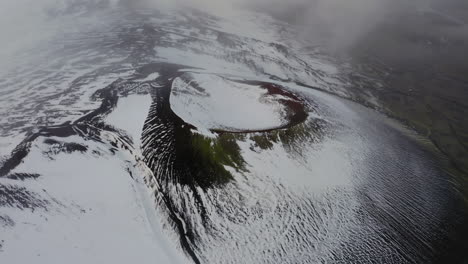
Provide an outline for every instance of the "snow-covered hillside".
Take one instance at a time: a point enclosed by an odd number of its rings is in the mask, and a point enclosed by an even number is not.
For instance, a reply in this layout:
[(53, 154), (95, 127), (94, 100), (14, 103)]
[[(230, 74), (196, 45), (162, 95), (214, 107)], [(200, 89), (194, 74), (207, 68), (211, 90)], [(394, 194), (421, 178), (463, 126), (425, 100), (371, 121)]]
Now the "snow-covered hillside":
[(424, 140), (393, 120), (346, 99), (354, 97), (342, 69), (333, 58), (294, 39), (293, 28), (264, 14), (240, 11), (224, 16), (193, 9), (166, 9), (136, 5), (125, 5), (112, 0), (107, 6), (79, 4), (51, 9), (46, 25), (51, 35), (37, 39), (37, 44), (14, 55), (0, 73), (0, 263), (336, 263), (424, 263), (441, 256), (440, 245), (455, 243), (452, 234), (464, 220), (460, 198), (454, 190), (450, 178)]

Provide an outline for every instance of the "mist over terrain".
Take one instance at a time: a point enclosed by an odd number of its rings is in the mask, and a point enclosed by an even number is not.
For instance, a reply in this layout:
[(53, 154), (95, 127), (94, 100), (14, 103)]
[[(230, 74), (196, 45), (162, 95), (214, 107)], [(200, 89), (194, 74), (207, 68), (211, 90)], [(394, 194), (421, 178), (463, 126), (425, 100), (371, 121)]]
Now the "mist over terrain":
[(467, 0), (101, 0), (0, 0), (0, 263), (95, 263), (104, 260), (117, 264), (179, 263), (286, 264), (311, 263), (465, 263), (468, 258), (468, 9)]
[[(375, 107), (392, 116), (405, 121), (421, 133), (431, 138), (443, 152), (451, 158), (464, 173), (468, 172), (467, 142), (462, 137), (468, 129), (466, 110), (468, 75), (468, 63), (465, 56), (468, 49), (468, 2), (463, 0), (419, 0), (415, 1), (393, 0), (294, 0), (290, 1), (270, 0), (239, 0), (225, 1), (203, 0), (88, 0), (84, 1), (72, 0), (8, 0), (0, 2), (0, 32), (3, 42), (0, 52), (0, 71), (13, 67), (21, 54), (41, 45), (47, 45), (48, 41), (61, 34), (98, 28), (108, 23), (97, 12), (113, 10), (117, 8), (159, 10), (197, 10), (219, 17), (232, 17), (235, 21), (238, 10), (249, 10), (269, 15), (291, 26), (295, 33), (291, 36), (301, 43), (305, 52), (316, 49), (334, 55), (343, 65), (350, 64), (349, 74), (361, 83), (354, 86), (359, 100)], [(363, 75), (380, 80), (383, 88), (367, 85), (365, 80), (358, 79)], [(239, 27), (239, 31), (250, 29)]]
[[(69, 0), (46, 0), (42, 1), (22, 0), (16, 1), (8, 0), (0, 2), (0, 31), (5, 35), (12, 36), (10, 45), (14, 45), (15, 39), (32, 39), (44, 34), (42, 27), (46, 27), (45, 33), (54, 25), (51, 20), (58, 15), (81, 13), (86, 16), (89, 11), (100, 9), (111, 9), (117, 6), (154, 8), (159, 10), (193, 8), (220, 16), (231, 15), (239, 8), (265, 12), (296, 26), (298, 37), (306, 40), (315, 45), (322, 45), (335, 51), (341, 51), (349, 48), (363, 40), (370, 33), (380, 28), (381, 24), (397, 24), (400, 28), (420, 34), (427, 34), (431, 37), (443, 39), (454, 38), (460, 41), (466, 41), (468, 2), (461, 0), (417, 0), (413, 1), (395, 0), (356, 0), (352, 1), (340, 0), (294, 0), (290, 1), (270, 0), (256, 0), (252, 1), (242, 0), (219, 1), (207, 0), (177, 0), (173, 1), (165, 0), (87, 0), (83, 1)], [(454, 24), (464, 24), (463, 29), (453, 29)], [(431, 20), (424, 20), (421, 17)]]

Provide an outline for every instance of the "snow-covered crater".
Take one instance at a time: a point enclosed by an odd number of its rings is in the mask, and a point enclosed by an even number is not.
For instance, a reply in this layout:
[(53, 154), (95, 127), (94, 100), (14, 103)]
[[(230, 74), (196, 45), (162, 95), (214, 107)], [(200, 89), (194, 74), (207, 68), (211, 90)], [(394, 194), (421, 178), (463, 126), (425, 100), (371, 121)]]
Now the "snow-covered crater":
[(225, 132), (239, 132), (262, 131), (286, 127), (306, 118), (302, 103), (299, 99), (292, 94), (272, 84), (259, 82), (235, 81), (216, 75), (196, 73), (185, 73), (173, 81), (170, 99), (170, 105), (173, 112), (189, 124), (194, 126), (200, 131)]

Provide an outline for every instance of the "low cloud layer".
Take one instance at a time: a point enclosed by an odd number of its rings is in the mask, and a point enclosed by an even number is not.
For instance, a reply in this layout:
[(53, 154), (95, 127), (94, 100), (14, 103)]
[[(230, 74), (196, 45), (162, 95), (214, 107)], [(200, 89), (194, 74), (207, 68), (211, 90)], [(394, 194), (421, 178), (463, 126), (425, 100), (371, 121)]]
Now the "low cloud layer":
[(43, 0), (39, 1), (31, 0), (6, 0), (0, 2), (0, 32), (3, 44), (1, 53), (10, 53), (10, 49), (17, 47), (20, 42), (27, 43), (29, 39), (46, 36), (52, 24), (48, 23), (51, 14), (59, 14), (63, 12), (83, 12), (82, 7), (103, 8), (114, 8), (118, 6), (127, 8), (140, 7), (150, 7), (158, 9), (167, 9), (194, 7), (221, 16), (228, 15), (238, 8), (245, 8), (267, 13), (286, 21), (296, 26), (299, 33), (298, 38), (307, 39), (312, 44), (322, 44), (334, 49), (341, 49), (351, 46), (366, 34), (377, 27), (381, 23), (393, 19), (397, 20), (401, 14), (415, 12), (423, 12), (436, 9), (445, 16), (455, 15), (455, 19), (462, 20), (468, 12), (457, 14), (460, 10), (468, 10), (468, 3), (464, 0), (342, 0), (229, 0), (222, 1), (218, 0)]

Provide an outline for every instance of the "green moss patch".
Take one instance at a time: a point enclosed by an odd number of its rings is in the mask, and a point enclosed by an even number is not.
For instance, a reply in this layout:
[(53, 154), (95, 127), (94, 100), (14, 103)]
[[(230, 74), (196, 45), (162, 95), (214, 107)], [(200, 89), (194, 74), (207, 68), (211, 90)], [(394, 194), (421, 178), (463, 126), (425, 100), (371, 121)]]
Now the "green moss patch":
[(228, 166), (239, 172), (246, 171), (245, 162), (240, 152), (240, 148), (235, 140), (242, 138), (242, 135), (235, 135), (228, 133), (224, 133), (215, 138), (211, 138), (185, 130), (179, 134), (176, 141), (176, 148), (177, 160), (183, 163), (183, 167), (186, 168), (191, 180), (196, 182), (200, 187), (205, 188), (211, 187), (228, 183), (233, 177), (232, 173), (224, 166)]

